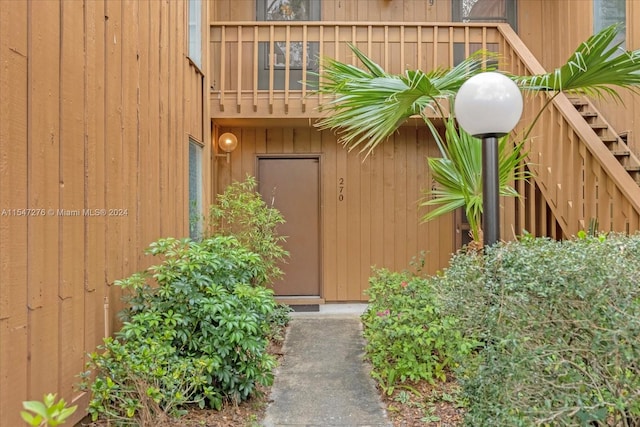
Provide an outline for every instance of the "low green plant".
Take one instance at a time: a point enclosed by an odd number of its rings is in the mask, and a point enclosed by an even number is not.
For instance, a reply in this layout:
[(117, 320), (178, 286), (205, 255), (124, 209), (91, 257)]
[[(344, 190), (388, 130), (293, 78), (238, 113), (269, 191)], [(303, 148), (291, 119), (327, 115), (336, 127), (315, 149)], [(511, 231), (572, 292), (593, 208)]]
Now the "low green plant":
[(582, 232), (577, 239), (558, 241), (527, 236), (518, 241), (487, 248), (484, 254), (458, 254), (436, 284), (444, 296), (443, 310), (459, 319), (458, 328), (484, 344), (480, 352), (466, 360), (457, 373), (467, 405), (466, 425), (525, 426), (632, 426), (640, 424), (640, 289), (640, 236), (602, 235), (596, 237)]
[(219, 409), (225, 400), (237, 402), (247, 399), (259, 384), (270, 385), (273, 379), (274, 358), (266, 352), (269, 335), (273, 333), (273, 322), (284, 323), (284, 316), (275, 301), (271, 290), (251, 284), (255, 278), (264, 276), (265, 265), (261, 257), (247, 249), (233, 236), (216, 236), (198, 242), (186, 239), (165, 238), (151, 244), (147, 253), (163, 258), (162, 262), (149, 268), (147, 272), (135, 274), (115, 283), (128, 293), (128, 308), (122, 313), (123, 327), (113, 338), (107, 338), (99, 352), (92, 353), (89, 365), (90, 371), (95, 373), (95, 380), (84, 384), (93, 393), (88, 409), (93, 419), (103, 417), (123, 425), (146, 425), (167, 416), (180, 415), (187, 404)]
[(436, 423), (442, 420), (441, 419), (440, 417), (434, 413), (434, 408), (432, 407), (426, 411), (426, 415), (425, 415), (419, 420), (422, 422), (426, 424), (432, 423)]
[(49, 393), (43, 397), (43, 401), (27, 401), (23, 402), (23, 408), (26, 410), (21, 412), (21, 416), (24, 421), (31, 426), (38, 427), (54, 427), (65, 423), (68, 418), (76, 411), (77, 405), (69, 407), (63, 398), (56, 402), (56, 394)]
[(263, 273), (253, 279), (253, 283), (259, 285), (267, 284), (282, 277), (283, 273), (278, 264), (284, 262), (289, 254), (281, 245), (286, 241), (286, 237), (278, 234), (277, 227), (285, 221), (281, 213), (273, 205), (273, 200), (269, 203), (265, 202), (260, 194), (256, 191), (257, 183), (254, 177), (248, 175), (244, 181), (235, 181), (225, 189), (224, 193), (218, 195), (216, 203), (210, 207), (207, 230), (207, 236), (222, 235), (236, 237), (245, 247), (262, 257), (265, 267)]
[(368, 292), (369, 304), (367, 311), (362, 315), (366, 345), (366, 358), (372, 362), (372, 375), (386, 394), (391, 395), (397, 386), (408, 381), (426, 380), (433, 383), (438, 380), (445, 381), (450, 370), (455, 367), (457, 358), (472, 351), (476, 345), (474, 341), (464, 338), (457, 328), (457, 320), (441, 310), (439, 301), (431, 280), (406, 273), (398, 273), (380, 268), (370, 279)]
[(272, 312), (267, 316), (267, 322), (269, 326), (269, 330), (267, 334), (267, 338), (272, 341), (279, 342), (283, 342), (286, 328), (291, 318), (290, 314), (294, 311), (288, 304), (278, 303)]

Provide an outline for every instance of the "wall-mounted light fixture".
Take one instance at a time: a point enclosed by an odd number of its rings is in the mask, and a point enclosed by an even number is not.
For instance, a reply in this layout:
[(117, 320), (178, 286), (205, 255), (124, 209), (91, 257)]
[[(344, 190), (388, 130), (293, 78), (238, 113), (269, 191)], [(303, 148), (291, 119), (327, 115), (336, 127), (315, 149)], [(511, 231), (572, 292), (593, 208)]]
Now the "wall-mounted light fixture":
[(216, 156), (221, 157), (226, 157), (228, 163), (230, 163), (230, 153), (235, 150), (238, 144), (238, 140), (236, 136), (232, 133), (226, 132), (219, 136), (218, 141), (218, 146), (220, 151), (224, 152), (224, 154), (216, 154)]

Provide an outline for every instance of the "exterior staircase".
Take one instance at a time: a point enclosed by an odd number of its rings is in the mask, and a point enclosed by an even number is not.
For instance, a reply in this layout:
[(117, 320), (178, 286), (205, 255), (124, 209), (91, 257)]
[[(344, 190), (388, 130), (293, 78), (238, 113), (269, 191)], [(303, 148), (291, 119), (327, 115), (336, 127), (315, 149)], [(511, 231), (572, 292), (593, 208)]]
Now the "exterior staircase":
[(602, 141), (609, 150), (640, 187), (640, 159), (628, 148), (627, 141), (628, 134), (624, 133), (620, 134), (616, 132), (597, 110), (591, 102), (585, 98), (579, 97), (574, 97), (569, 100)]

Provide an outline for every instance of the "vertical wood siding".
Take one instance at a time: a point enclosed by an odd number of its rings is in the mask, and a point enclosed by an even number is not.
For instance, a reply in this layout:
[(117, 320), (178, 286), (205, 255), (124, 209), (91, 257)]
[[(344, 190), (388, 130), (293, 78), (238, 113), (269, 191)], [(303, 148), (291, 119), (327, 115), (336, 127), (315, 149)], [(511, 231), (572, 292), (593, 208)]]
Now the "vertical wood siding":
[[(359, 301), (368, 299), (362, 292), (367, 288), (372, 266), (385, 267), (399, 271), (408, 268), (411, 260), (423, 250), (427, 252), (425, 270), (432, 274), (446, 265), (454, 249), (454, 228), (452, 215), (425, 224), (419, 220), (428, 210), (418, 207), (423, 190), (431, 187), (431, 174), (427, 167), (426, 156), (439, 156), (437, 147), (425, 126), (402, 128), (366, 159), (354, 152), (349, 152), (337, 143), (332, 132), (318, 130), (312, 127), (278, 128), (219, 128), (218, 133), (230, 131), (238, 135), (239, 145), (233, 153), (229, 164), (221, 157), (217, 162), (217, 191), (221, 192), (233, 181), (243, 180), (247, 174), (255, 175), (256, 156), (260, 154), (292, 154), (321, 153), (322, 243), (322, 258), (323, 298), (328, 301)], [(339, 200), (341, 182), (344, 187), (344, 200)]]
[[(432, 3), (427, 0), (321, 0), (321, 20), (326, 21), (383, 21), (430, 22), (449, 22), (451, 18), (451, 0), (436, 0)], [(210, 21), (256, 21), (256, 0), (214, 0), (210, 12)]]
[[(534, 199), (524, 199), (524, 211), (534, 217), (522, 218), (519, 214), (523, 212), (520, 208), (517, 216), (516, 233), (521, 234), (520, 227), (528, 225), (534, 227), (526, 230), (535, 235), (545, 235), (555, 238), (563, 238), (575, 235), (580, 231), (588, 228), (590, 221), (595, 220), (599, 223), (599, 230), (632, 233), (637, 231), (640, 218), (640, 188), (615, 158), (590, 126), (572, 105), (565, 95), (559, 95), (542, 113), (538, 124), (527, 142), (528, 160), (529, 166), (535, 176), (536, 188), (519, 188)], [(508, 42), (502, 48), (511, 72), (519, 74), (540, 74), (545, 71), (510, 27), (505, 26), (499, 28)], [(547, 102), (547, 93), (528, 97), (520, 124), (530, 123)]]
[[(51, 391), (71, 402), (86, 405), (87, 397), (73, 388), (84, 368), (85, 355), (102, 342), (102, 338), (116, 329), (115, 314), (121, 306), (114, 281), (146, 267), (152, 262), (142, 251), (159, 236), (188, 236), (188, 136), (204, 144), (204, 174), (210, 173), (210, 151), (207, 104), (203, 100), (206, 77), (187, 60), (186, 1), (85, 0), (40, 2), (0, 1), (0, 426), (22, 425), (19, 414), (23, 400), (38, 399)], [(209, 179), (204, 179), (205, 205), (210, 191)]]
[[(574, 50), (593, 33), (593, 1), (566, 1), (562, 0), (544, 1), (525, 1), (518, 1), (519, 31), (520, 37), (546, 70), (552, 70), (565, 62)], [(636, 94), (624, 90), (620, 91), (623, 102), (615, 102), (609, 98), (595, 103), (598, 109), (617, 132), (628, 134), (628, 145), (636, 155), (640, 155), (640, 97)], [(640, 49), (640, 33), (638, 24), (640, 20), (640, 2), (627, 0), (626, 27), (626, 48), (631, 50)]]

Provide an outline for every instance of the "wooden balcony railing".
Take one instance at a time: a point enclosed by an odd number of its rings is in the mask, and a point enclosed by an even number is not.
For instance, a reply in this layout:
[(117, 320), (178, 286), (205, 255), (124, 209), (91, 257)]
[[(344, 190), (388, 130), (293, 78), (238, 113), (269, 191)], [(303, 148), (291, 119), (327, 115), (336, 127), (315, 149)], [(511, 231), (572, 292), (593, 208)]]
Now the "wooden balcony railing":
[[(544, 69), (507, 24), (443, 24), (334, 22), (218, 22), (211, 25), (211, 113), (213, 119), (311, 119), (320, 116), (317, 106), (323, 102), (322, 95), (314, 93), (299, 81), (312, 81), (318, 69), (317, 57), (328, 57), (356, 64), (356, 60), (348, 47), (348, 43), (355, 45), (391, 73), (400, 73), (407, 69), (430, 69), (451, 66), (479, 49), (498, 51), (502, 57), (501, 66), (504, 70), (520, 75), (545, 73)], [(529, 183), (518, 183), (518, 190), (523, 196), (521, 201), (504, 200), (502, 235), (520, 234), (525, 230), (536, 235), (547, 235), (559, 238), (574, 235), (595, 219), (603, 231), (634, 232), (640, 228), (640, 189), (565, 96), (560, 95), (546, 109), (529, 140), (529, 166), (536, 178)], [(526, 95), (522, 125), (530, 124), (547, 100), (548, 94)]]
[(323, 101), (321, 95), (310, 96), (310, 89), (300, 81), (313, 82), (319, 66), (319, 58), (328, 57), (356, 64), (356, 59), (347, 45), (352, 43), (391, 73), (400, 73), (407, 69), (432, 69), (438, 67), (449, 67), (478, 49), (491, 49), (497, 47), (501, 37), (494, 24), (433, 24), (344, 22), (270, 21), (266, 22), (217, 22), (211, 25), (211, 113), (214, 118), (236, 117), (239, 112), (245, 117), (269, 117), (310, 118), (319, 116), (316, 106)]

